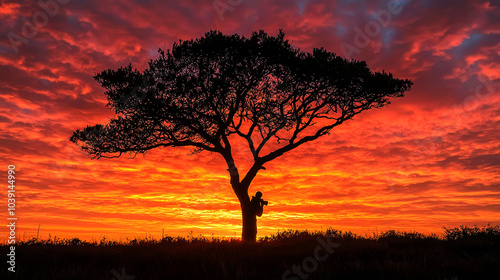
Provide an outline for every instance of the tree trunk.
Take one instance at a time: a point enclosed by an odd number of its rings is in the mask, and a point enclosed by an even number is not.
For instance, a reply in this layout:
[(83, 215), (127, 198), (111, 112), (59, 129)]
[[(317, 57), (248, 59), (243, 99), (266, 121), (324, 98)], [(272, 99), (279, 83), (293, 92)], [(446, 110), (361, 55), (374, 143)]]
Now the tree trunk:
[(256, 216), (251, 206), (249, 197), (247, 192), (247, 188), (244, 188), (241, 184), (237, 184), (237, 186), (232, 186), (239, 200), (242, 213), (242, 240), (246, 242), (256, 242), (257, 226)]
[(250, 199), (248, 194), (248, 190), (251, 183), (253, 179), (262, 165), (254, 164), (247, 174), (244, 179), (240, 182), (239, 172), (235, 165), (231, 155), (229, 154), (225, 154), (225, 158), (228, 165), (228, 169), (231, 178), (230, 182), (233, 190), (238, 198), (242, 212), (242, 240), (245, 242), (256, 242), (257, 230), (257, 218), (256, 214), (252, 208), (250, 203)]
[(242, 240), (245, 242), (256, 242), (257, 229), (257, 225), (256, 216), (252, 208), (250, 203), (250, 199), (248, 195), (248, 187), (243, 186), (241, 183), (232, 182), (233, 189), (239, 200), (242, 213)]
[(251, 208), (249, 203), (245, 205), (241, 204), (242, 212), (242, 218), (243, 222), (242, 231), (242, 240), (245, 242), (256, 242), (257, 230), (257, 219), (255, 214)]

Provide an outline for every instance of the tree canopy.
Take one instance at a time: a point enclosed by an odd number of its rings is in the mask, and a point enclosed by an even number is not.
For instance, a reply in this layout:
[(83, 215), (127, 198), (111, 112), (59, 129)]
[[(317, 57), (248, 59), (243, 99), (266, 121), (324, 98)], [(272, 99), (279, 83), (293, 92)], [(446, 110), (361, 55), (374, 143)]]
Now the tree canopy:
[[(411, 81), (393, 78), (391, 73), (371, 71), (365, 62), (345, 59), (322, 48), (314, 49), (311, 53), (303, 52), (291, 45), (282, 31), (275, 38), (262, 31), (253, 33), (249, 39), (238, 35), (225, 35), (216, 31), (210, 31), (201, 38), (175, 43), (171, 51), (159, 50), (160, 57), (149, 62), (149, 67), (141, 73), (130, 65), (116, 70), (106, 70), (94, 76), (105, 90), (109, 106), (117, 115), (107, 124), (100, 124), (75, 131), (70, 139), (94, 158), (119, 156), (124, 153), (144, 153), (152, 148), (174, 146), (190, 146), (197, 152), (204, 150), (224, 154), (230, 152), (229, 136), (235, 134), (245, 139), (254, 159), (267, 162), (300, 145), (329, 133), (331, 129), (365, 110), (388, 105), (390, 97), (400, 97), (411, 88)], [(271, 141), (286, 142), (278, 149), (265, 155), (261, 153), (265, 145)], [(321, 125), (313, 133), (305, 134), (307, 128), (316, 126), (321, 118)]]

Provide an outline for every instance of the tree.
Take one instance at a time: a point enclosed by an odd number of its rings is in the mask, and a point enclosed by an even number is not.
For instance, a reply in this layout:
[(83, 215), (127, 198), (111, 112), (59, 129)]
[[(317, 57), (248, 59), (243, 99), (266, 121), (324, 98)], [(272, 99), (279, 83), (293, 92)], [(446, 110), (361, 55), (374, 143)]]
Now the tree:
[[(152, 148), (190, 146), (194, 153), (205, 151), (220, 154), (227, 164), (231, 186), (241, 205), (243, 226), (242, 239), (246, 241), (255, 241), (252, 231), (256, 229), (255, 214), (251, 211), (248, 191), (252, 181), (265, 164), (304, 144), (329, 134), (332, 129), (365, 110), (382, 107), (388, 104), (391, 97), (402, 97), (412, 86), (411, 80), (393, 78), (391, 73), (371, 71), (365, 62), (345, 59), (322, 48), (316, 48), (311, 52), (304, 52), (292, 46), (281, 30), (277, 36), (271, 36), (263, 31), (255, 32), (248, 38), (238, 35), (225, 35), (217, 31), (209, 31), (202, 38), (174, 43), (171, 51), (159, 50), (160, 56), (150, 61), (148, 67), (141, 73), (130, 65), (114, 70), (106, 70), (93, 77), (105, 88), (109, 106), (117, 114), (108, 124), (91, 126), (75, 131), (70, 139), (85, 151), (92, 159), (118, 157), (125, 153), (134, 155), (143, 154)], [(245, 174), (240, 174), (233, 157), (234, 138), (243, 141), (253, 159), (253, 164)]]

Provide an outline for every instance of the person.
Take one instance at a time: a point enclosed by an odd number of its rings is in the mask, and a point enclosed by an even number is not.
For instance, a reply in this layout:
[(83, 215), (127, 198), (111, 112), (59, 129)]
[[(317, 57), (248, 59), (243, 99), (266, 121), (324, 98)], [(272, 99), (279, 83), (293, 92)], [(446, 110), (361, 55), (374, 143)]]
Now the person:
[(257, 191), (255, 195), (256, 196), (253, 196), (250, 202), (251, 210), (253, 214), (255, 221), (252, 232), (253, 236), (253, 239), (255, 239), (257, 235), (257, 216), (261, 217), (263, 213), (263, 207), (264, 205), (268, 205), (268, 201), (264, 201), (262, 198), (262, 192), (258, 191)]
[(253, 196), (250, 203), (253, 210), (253, 212), (256, 216), (261, 217), (263, 213), (263, 206), (268, 204), (266, 200), (265, 202), (262, 198), (262, 192), (258, 191), (257, 191), (255, 195), (256, 196)]

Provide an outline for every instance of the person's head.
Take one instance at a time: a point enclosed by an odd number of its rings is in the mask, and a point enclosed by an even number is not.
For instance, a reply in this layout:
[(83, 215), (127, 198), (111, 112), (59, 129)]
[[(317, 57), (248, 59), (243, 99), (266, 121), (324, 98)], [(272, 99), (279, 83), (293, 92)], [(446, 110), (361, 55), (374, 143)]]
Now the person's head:
[(255, 197), (257, 198), (261, 198), (262, 197), (262, 193), (259, 191), (257, 191)]

